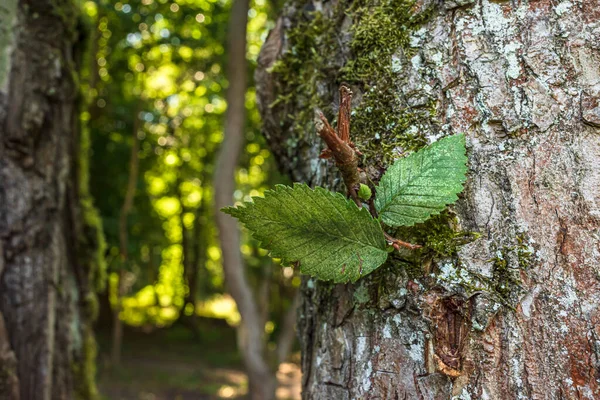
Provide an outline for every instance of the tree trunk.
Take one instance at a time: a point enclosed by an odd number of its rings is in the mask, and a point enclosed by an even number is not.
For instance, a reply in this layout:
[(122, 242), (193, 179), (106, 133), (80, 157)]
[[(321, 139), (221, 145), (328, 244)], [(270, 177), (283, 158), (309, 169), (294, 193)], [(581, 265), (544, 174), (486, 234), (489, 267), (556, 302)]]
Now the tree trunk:
[(123, 335), (123, 322), (120, 315), (123, 308), (122, 304), (125, 293), (125, 277), (127, 266), (129, 261), (128, 242), (128, 235), (129, 229), (128, 222), (128, 218), (134, 204), (139, 172), (139, 151), (140, 141), (138, 138), (138, 134), (140, 122), (139, 117), (141, 103), (141, 99), (137, 105), (133, 123), (132, 136), (132, 145), (129, 163), (128, 174), (128, 182), (119, 218), (119, 239), (120, 261), (118, 273), (118, 280), (115, 289), (115, 293), (116, 303), (112, 311), (113, 316), (112, 323), (111, 363), (113, 367), (118, 367), (121, 362), (121, 355)]
[(353, 285), (333, 285), (305, 278), (299, 326), (303, 353), (303, 397), (309, 399), (396, 399), (450, 399), (600, 399), (600, 239), (600, 135), (600, 2), (580, 0), (567, 1), (403, 0), (336, 2), (288, 2), (276, 27), (269, 36), (261, 54), (257, 74), (259, 100), (266, 135), (282, 169), (295, 180), (340, 189), (338, 171), (317, 157), (322, 146), (311, 123), (313, 109), (319, 106), (331, 120), (336, 110), (338, 84), (346, 80), (355, 92), (351, 138), (365, 155), (363, 169), (375, 181), (393, 159), (443, 135), (466, 133), (469, 162), (468, 181), (457, 205), (428, 223), (398, 232), (402, 237), (426, 245), (421, 252), (396, 254), (384, 267)]
[(0, 7), (0, 150), (0, 314), (4, 322), (0, 327), (0, 398), (13, 400), (95, 398), (94, 371), (95, 344), (91, 326), (97, 307), (93, 283), (102, 262), (100, 258), (91, 259), (92, 253), (98, 256), (101, 239), (97, 215), (91, 204), (87, 188), (85, 137), (80, 137), (78, 103), (83, 103), (76, 84), (77, 54), (83, 44), (76, 6), (69, 0), (41, 0), (19, 1), (9, 0)]
[(231, 217), (221, 212), (221, 208), (231, 205), (236, 184), (235, 173), (244, 142), (245, 110), (245, 96), (247, 88), (246, 33), (249, 0), (234, 0), (231, 10), (228, 35), (228, 68), (227, 75), (229, 82), (227, 93), (227, 109), (223, 142), (218, 154), (214, 177), (215, 207), (215, 216), (222, 253), (222, 261), (226, 286), (235, 301), (241, 316), (241, 323), (237, 331), (238, 341), (248, 376), (250, 400), (271, 400), (274, 396), (276, 383), (274, 374), (267, 362), (264, 325), (261, 319), (257, 303), (246, 275), (244, 262), (240, 249), (240, 233), (236, 221)]

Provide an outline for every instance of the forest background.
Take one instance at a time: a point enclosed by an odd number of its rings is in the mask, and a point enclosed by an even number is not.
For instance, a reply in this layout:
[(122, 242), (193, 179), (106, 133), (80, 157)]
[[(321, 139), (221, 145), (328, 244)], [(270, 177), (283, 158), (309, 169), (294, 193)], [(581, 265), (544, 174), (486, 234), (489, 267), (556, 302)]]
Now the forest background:
[[(232, 2), (224, 0), (144, 0), (140, 2), (86, 1), (80, 4), (90, 52), (80, 75), (84, 104), (81, 108), (81, 124), (89, 140), (89, 173), (90, 191), (102, 222), (105, 243), (103, 247), (104, 272), (100, 274), (99, 317), (97, 322), (99, 385), (101, 397), (113, 399), (231, 398), (247, 392), (247, 382), (236, 344), (235, 328), (241, 321), (234, 300), (225, 292), (220, 247), (215, 225), (213, 177), (219, 146), (223, 138), (228, 80), (226, 74), (228, 24)], [(291, 268), (273, 268), (274, 263), (249, 235), (243, 235), (241, 247), (249, 280), (257, 295), (265, 321), (265, 330), (271, 350), (280, 334), (282, 321), (291, 305), (300, 280)], [(274, 183), (282, 182), (261, 133), (253, 79), (249, 80), (246, 92), (245, 144), (236, 174), (235, 200), (241, 201), (260, 194)], [(278, 5), (264, 0), (254, 0), (249, 4), (246, 55), (248, 74), (252, 78), (260, 48), (275, 17)], [(299, 396), (299, 355), (281, 366), (279, 398), (293, 398)]]

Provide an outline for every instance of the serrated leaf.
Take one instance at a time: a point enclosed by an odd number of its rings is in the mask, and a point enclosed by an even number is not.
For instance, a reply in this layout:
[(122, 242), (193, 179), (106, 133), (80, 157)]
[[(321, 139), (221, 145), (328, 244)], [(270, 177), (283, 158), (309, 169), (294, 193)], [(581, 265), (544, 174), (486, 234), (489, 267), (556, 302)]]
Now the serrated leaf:
[(264, 249), (271, 250), (271, 257), (282, 258), (286, 263), (299, 261), (301, 271), (322, 280), (332, 280), (336, 282), (353, 282), (378, 268), (387, 258), (386, 245), (382, 229), (378, 221), (372, 218), (368, 211), (364, 208), (359, 209), (354, 203), (340, 194), (331, 192), (319, 187), (313, 190), (303, 184), (296, 184), (292, 187), (277, 184), (274, 190), (266, 190), (264, 198), (254, 197), (252, 202), (247, 202), (243, 206), (225, 208), (221, 210), (240, 220), (252, 233)]
[(456, 201), (466, 179), (466, 164), (467, 160), (464, 135), (460, 134), (444, 138), (419, 151), (397, 161), (389, 168), (381, 179), (376, 190), (375, 206), (381, 219), (385, 224), (393, 227), (402, 226), (409, 226), (425, 221), (431, 216), (440, 212), (448, 205)]

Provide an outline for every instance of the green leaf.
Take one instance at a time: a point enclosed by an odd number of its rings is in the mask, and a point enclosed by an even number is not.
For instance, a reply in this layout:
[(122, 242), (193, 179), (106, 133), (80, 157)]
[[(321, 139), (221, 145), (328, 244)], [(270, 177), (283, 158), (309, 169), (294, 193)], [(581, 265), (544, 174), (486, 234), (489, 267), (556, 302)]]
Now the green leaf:
[(276, 185), (274, 190), (266, 190), (264, 198), (254, 197), (252, 202), (248, 202), (239, 207), (228, 207), (221, 210), (239, 219), (252, 232), (254, 237), (261, 242), (261, 246), (271, 251), (271, 257), (281, 258), (287, 263), (299, 261), (302, 272), (324, 280), (332, 280), (336, 282), (353, 282), (373, 271), (387, 260), (386, 244), (381, 226), (377, 220), (373, 219), (366, 208), (359, 209), (354, 202), (348, 200), (340, 194), (330, 192), (318, 186), (314, 191), (302, 183), (292, 186)]
[(376, 190), (375, 206), (382, 221), (386, 224), (393, 227), (402, 226), (410, 226), (427, 220), (431, 215), (438, 214), (448, 205), (456, 201), (466, 179), (466, 164), (467, 160), (464, 135), (460, 134), (444, 138), (419, 151), (397, 161), (389, 168), (381, 179)]

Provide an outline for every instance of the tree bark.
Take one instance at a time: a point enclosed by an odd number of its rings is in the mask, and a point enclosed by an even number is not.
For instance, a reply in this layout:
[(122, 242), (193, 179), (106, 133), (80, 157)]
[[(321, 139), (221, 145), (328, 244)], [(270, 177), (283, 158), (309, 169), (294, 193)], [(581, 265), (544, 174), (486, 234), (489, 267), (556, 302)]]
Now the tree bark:
[(0, 293), (0, 319), (4, 320), (0, 330), (0, 398), (13, 400), (95, 398), (94, 372), (95, 344), (91, 326), (97, 307), (93, 284), (101, 261), (88, 258), (99, 246), (98, 226), (92, 223), (97, 218), (87, 192), (84, 150), (80, 150), (79, 105), (82, 101), (77, 88), (77, 55), (83, 44), (76, 6), (69, 0), (45, 0), (18, 1), (9, 0), (0, 6), (0, 159)]
[[(450, 399), (600, 399), (599, 375), (600, 351), (600, 250), (598, 236), (600, 228), (600, 45), (600, 3), (591, 1), (551, 1), (425, 0), (414, 2), (384, 0), (326, 3), (314, 1), (288, 3), (274, 31), (269, 36), (259, 59), (258, 92), (265, 133), (282, 169), (295, 180), (340, 189), (338, 172), (329, 164), (316, 159), (322, 146), (304, 113), (318, 105), (330, 118), (335, 114), (337, 85), (348, 79), (355, 94), (353, 124), (352, 139), (365, 154), (363, 169), (374, 182), (393, 159), (443, 135), (466, 133), (469, 159), (468, 181), (458, 203), (440, 219), (402, 232), (408, 238), (422, 238), (425, 251), (395, 255), (387, 265), (353, 285), (333, 285), (304, 278), (299, 328), (302, 343), (303, 397), (307, 399)], [(442, 228), (480, 236), (447, 252), (433, 247), (427, 230)], [(295, 75), (303, 78), (304, 86), (289, 87)], [(396, 11), (408, 5), (409, 13), (402, 19)], [(372, 74), (359, 67), (368, 61), (373, 65)], [(398, 32), (406, 32), (398, 41), (386, 41)]]
[(218, 228), (222, 254), (222, 261), (225, 280), (228, 290), (234, 299), (241, 316), (241, 323), (238, 329), (238, 340), (248, 376), (250, 398), (254, 400), (268, 400), (273, 398), (275, 393), (275, 377), (266, 359), (264, 323), (261, 318), (257, 303), (246, 275), (244, 263), (240, 248), (240, 233), (236, 221), (231, 217), (221, 212), (221, 208), (231, 205), (235, 188), (235, 173), (244, 142), (245, 110), (245, 96), (247, 88), (246, 34), (249, 0), (234, 0), (230, 16), (228, 39), (228, 69), (227, 73), (229, 84), (227, 95), (227, 108), (223, 142), (218, 154), (214, 180), (216, 224)]

